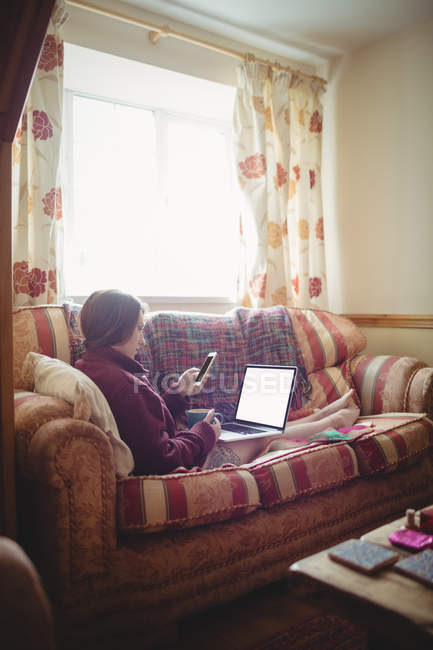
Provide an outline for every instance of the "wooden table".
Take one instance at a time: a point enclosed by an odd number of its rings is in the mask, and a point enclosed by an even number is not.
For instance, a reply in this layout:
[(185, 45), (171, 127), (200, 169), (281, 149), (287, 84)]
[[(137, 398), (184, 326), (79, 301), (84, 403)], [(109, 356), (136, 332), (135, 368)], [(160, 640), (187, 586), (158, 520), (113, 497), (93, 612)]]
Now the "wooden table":
[[(290, 567), (290, 571), (295, 573), (308, 583), (321, 586), (332, 599), (334, 604), (344, 615), (368, 629), (369, 648), (391, 649), (398, 648), (422, 650), (433, 650), (433, 589), (400, 574), (392, 567), (388, 567), (371, 576), (366, 575), (331, 560), (326, 550), (300, 560)], [(402, 558), (410, 554), (402, 549), (391, 545), (387, 538), (389, 534), (405, 524), (406, 518), (402, 517), (363, 536), (362, 539), (396, 550)]]

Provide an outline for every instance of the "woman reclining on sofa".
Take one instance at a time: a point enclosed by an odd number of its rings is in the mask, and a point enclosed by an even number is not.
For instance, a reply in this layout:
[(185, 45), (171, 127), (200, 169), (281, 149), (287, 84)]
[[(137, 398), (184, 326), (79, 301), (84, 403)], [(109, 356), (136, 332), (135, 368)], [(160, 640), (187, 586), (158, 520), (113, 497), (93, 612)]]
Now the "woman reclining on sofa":
[(130, 447), (135, 461), (135, 474), (165, 474), (180, 466), (189, 469), (196, 465), (202, 465), (222, 432), (218, 419), (213, 422), (214, 410), (210, 409), (203, 421), (194, 424), (190, 430), (176, 431), (175, 418), (186, 410), (188, 403), (188, 397), (200, 391), (203, 385), (194, 385), (198, 372), (197, 368), (187, 369), (161, 398), (149, 380), (147, 371), (134, 358), (138, 349), (144, 345), (142, 330), (144, 323), (144, 305), (132, 295), (116, 290), (102, 290), (93, 293), (85, 302), (80, 313), (80, 326), (85, 339), (86, 352), (83, 358), (76, 362), (76, 367), (92, 379), (104, 394), (110, 406), (125, 443)]

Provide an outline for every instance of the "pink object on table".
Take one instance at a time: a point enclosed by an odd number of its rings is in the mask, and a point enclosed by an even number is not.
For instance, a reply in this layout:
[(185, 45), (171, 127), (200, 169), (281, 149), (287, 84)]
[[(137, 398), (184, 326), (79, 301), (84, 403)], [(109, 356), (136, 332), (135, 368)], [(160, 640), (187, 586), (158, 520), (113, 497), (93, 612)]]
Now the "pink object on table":
[(391, 543), (412, 551), (418, 551), (433, 546), (433, 536), (415, 530), (404, 528), (397, 530), (390, 534), (388, 538)]

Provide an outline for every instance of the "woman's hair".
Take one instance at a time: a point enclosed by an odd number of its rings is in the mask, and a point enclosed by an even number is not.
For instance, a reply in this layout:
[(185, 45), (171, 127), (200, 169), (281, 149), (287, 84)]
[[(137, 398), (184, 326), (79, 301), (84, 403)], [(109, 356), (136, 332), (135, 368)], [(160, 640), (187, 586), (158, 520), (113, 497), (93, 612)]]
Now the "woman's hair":
[(79, 321), (81, 330), (85, 338), (86, 349), (93, 349), (122, 343), (131, 336), (137, 323), (140, 312), (145, 312), (145, 307), (138, 298), (118, 290), (111, 289), (109, 290), (100, 290), (93, 293), (88, 297), (80, 311)]

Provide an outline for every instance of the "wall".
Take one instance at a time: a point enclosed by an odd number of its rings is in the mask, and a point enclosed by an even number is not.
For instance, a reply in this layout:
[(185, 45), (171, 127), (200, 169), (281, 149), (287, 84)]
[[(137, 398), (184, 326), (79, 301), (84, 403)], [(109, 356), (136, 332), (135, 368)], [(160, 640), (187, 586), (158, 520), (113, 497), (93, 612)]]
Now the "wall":
[[(173, 38), (162, 38), (156, 46), (149, 41), (147, 29), (132, 25), (126, 24), (108, 17), (95, 14), (67, 4), (69, 18), (62, 30), (65, 41), (79, 45), (191, 75), (234, 86), (236, 82), (236, 66), (240, 61), (229, 56)], [(161, 26), (168, 23), (172, 29), (215, 44), (240, 52), (251, 52), (257, 57), (279, 61), (283, 65), (290, 65), (305, 72), (318, 74), (313, 67), (278, 56), (271, 55), (267, 52), (223, 37), (200, 30), (192, 26), (176, 22), (146, 11), (139, 10), (130, 5), (122, 5), (116, 0), (105, 0), (103, 4), (104, 9), (117, 11), (149, 22)]]
[[(433, 20), (419, 26), (345, 56), (330, 67), (325, 109), (323, 162), (324, 210), (326, 233), (330, 310), (344, 313), (433, 314), (433, 257), (432, 253), (433, 227)], [(418, 356), (433, 364), (433, 331), (363, 328), (368, 340), (368, 350)]]

